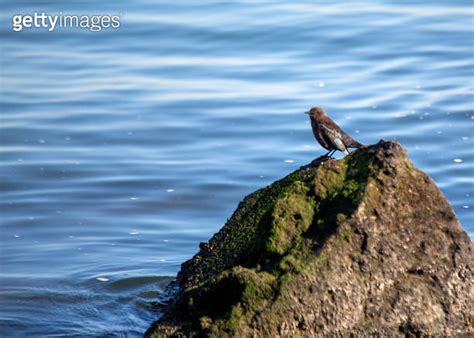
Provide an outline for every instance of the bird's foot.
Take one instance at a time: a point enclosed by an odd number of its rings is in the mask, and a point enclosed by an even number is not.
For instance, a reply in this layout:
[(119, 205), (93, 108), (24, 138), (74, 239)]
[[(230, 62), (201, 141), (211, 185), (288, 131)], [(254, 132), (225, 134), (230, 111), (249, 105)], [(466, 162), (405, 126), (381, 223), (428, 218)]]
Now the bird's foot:
[(309, 164), (301, 168), (306, 168), (315, 167), (324, 162), (328, 160), (334, 159), (335, 158), (331, 155), (335, 152), (331, 151), (315, 159)]
[(329, 160), (334, 159), (331, 155), (325, 155), (321, 157), (321, 161), (325, 161)]
[(318, 164), (325, 161), (332, 159), (333, 159), (333, 157), (326, 154), (324, 155), (323, 155), (315, 159), (310, 163), (314, 164)]

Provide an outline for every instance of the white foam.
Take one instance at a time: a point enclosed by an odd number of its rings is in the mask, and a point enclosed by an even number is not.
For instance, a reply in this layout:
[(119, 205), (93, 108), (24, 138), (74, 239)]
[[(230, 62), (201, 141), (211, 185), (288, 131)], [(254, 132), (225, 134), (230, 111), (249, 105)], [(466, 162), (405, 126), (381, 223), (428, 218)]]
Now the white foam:
[(454, 158), (453, 162), (457, 163), (461, 163), (464, 161), (461, 159), (457, 159), (459, 158), (455, 159)]
[(109, 279), (105, 277), (97, 277), (96, 279), (101, 282), (105, 282), (109, 281)]
[(392, 115), (396, 118), (403, 118), (407, 116), (408, 114), (404, 112), (397, 112)]
[(286, 163), (290, 163), (288, 164), (294, 163), (294, 160), (288, 159), (283, 161)]

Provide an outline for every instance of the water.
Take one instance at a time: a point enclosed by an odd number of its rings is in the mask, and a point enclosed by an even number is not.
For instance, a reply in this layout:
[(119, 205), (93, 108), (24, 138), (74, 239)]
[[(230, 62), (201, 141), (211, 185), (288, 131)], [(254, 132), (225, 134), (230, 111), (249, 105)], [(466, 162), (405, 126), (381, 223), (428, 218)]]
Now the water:
[[(409, 2), (397, 6), (387, 1), (344, 4), (289, 4), (265, 2), (227, 3), (200, 2), (195, 4), (136, 2), (70, 2), (2, 2), (1, 27), (1, 282), (0, 331), (3, 336), (106, 335), (139, 336), (160, 313), (152, 305), (167, 298), (165, 287), (182, 263), (198, 250), (198, 243), (207, 240), (230, 216), (239, 201), (247, 194), (278, 179), (324, 152), (314, 141), (305, 111), (315, 105), (323, 106), (342, 127), (362, 143), (371, 144), (382, 138), (399, 140), (417, 166), (431, 175), (446, 195), (469, 235), (474, 235), (473, 71), (474, 62), (473, 7), (469, 1)], [(122, 28), (96, 33), (78, 30), (58, 30), (50, 33), (38, 30), (11, 31), (11, 15), (36, 12), (52, 14), (121, 14)]]

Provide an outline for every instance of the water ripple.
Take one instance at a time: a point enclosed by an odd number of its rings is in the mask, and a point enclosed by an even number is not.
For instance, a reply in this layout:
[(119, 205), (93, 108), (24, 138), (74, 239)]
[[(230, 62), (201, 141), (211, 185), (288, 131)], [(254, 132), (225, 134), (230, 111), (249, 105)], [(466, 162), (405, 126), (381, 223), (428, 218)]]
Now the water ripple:
[(382, 138), (400, 141), (417, 167), (430, 174), (449, 200), (467, 232), (474, 236), (473, 192), (474, 141), (472, 3), (460, 0), (446, 4), (392, 4), (388, 2), (337, 4), (246, 2), (237, 3), (159, 4), (144, 1), (137, 3), (68, 3), (8, 3), (0, 15), (1, 21), (10, 23), (12, 14), (37, 11), (79, 13), (124, 13), (121, 29), (97, 33), (69, 30), (51, 32), (26, 30), (17, 34), (4, 24), (0, 26), (2, 87), (0, 94), (1, 125), (0, 174), (2, 217), (0, 240), (2, 249), (0, 330), (6, 335), (99, 335), (139, 336), (160, 313), (154, 305), (162, 303), (170, 278), (158, 277), (174, 275), (185, 260), (226, 221), (244, 195), (266, 185), (324, 153), (314, 141), (304, 110), (316, 105), (324, 106), (339, 124), (362, 143), (371, 144)]

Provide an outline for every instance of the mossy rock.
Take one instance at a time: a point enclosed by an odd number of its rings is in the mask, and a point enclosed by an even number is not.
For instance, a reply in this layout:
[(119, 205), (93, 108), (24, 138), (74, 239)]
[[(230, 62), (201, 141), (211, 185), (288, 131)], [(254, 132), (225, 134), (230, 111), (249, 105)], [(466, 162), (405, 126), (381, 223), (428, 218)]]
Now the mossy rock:
[(462, 228), (447, 201), (428, 176), (416, 169), (398, 143), (381, 141), (377, 144), (355, 151), (341, 160), (316, 160), (282, 179), (246, 197), (223, 228), (206, 243), (201, 244), (199, 253), (183, 265), (178, 277), (180, 291), (164, 316), (147, 331), (146, 336), (183, 336), (244, 337), (338, 335), (457, 335), (473, 333), (472, 291), (472, 243)]
[(284, 195), (276, 202), (271, 215), (270, 228), (268, 237), (265, 243), (267, 251), (272, 254), (284, 255), (291, 247), (294, 247), (301, 234), (308, 230), (312, 223), (315, 210), (315, 199), (308, 195), (309, 189), (302, 181), (296, 181)]

